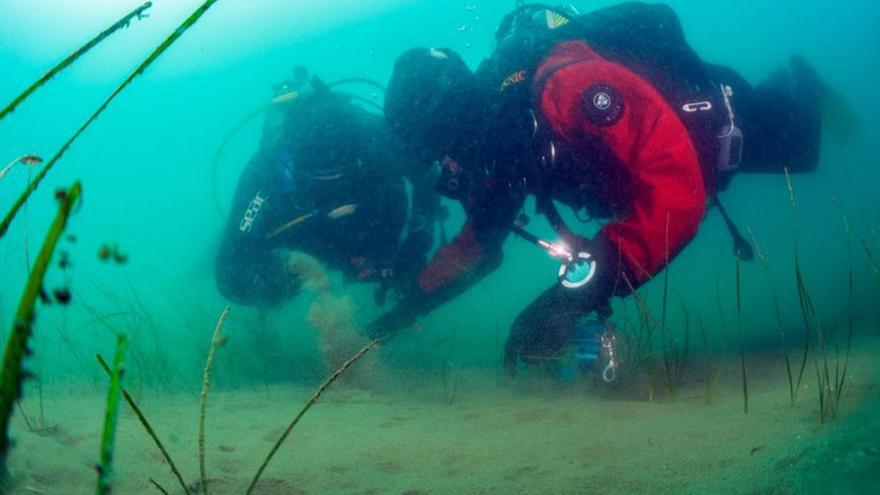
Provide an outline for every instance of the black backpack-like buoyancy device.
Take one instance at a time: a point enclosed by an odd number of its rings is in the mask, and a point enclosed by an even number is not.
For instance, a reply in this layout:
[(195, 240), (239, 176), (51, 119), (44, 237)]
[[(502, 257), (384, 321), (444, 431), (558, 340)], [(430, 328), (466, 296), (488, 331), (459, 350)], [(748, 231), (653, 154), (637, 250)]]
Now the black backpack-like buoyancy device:
[[(499, 89), (492, 106), (493, 120), (505, 126), (505, 133), (494, 129), (486, 139), (508, 139), (517, 122), (527, 121), (517, 127), (522, 137), (517, 142), (529, 142), (528, 135), (538, 136), (539, 121), (532, 107), (532, 84), (511, 84), (512, 81), (532, 81), (539, 64), (556, 46), (565, 41), (582, 40), (603, 58), (621, 64), (650, 83), (674, 110), (688, 131), (700, 158), (707, 190), (710, 194), (725, 187), (729, 177), (736, 170), (741, 154), (742, 135), (737, 128), (730, 102), (731, 90), (711, 80), (705, 64), (688, 44), (678, 18), (672, 9), (665, 5), (628, 2), (581, 15), (572, 8), (533, 4), (518, 7), (503, 19), (496, 33), (497, 47), (490, 58), (483, 62), (477, 72), (484, 83)], [(523, 109), (528, 109), (529, 117), (523, 117)]]

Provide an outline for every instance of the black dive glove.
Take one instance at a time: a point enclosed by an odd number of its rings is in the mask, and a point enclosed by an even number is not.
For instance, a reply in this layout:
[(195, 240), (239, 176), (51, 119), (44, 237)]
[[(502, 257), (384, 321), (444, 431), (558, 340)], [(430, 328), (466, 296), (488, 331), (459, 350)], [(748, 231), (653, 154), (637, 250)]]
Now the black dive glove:
[[(374, 294), (374, 301), (379, 306), (383, 306), (388, 292), (393, 290), (400, 297), (411, 291), (417, 277), (428, 261), (427, 254), (433, 245), (433, 234), (426, 229), (422, 229), (408, 234), (398, 251), (393, 261), (390, 265), (390, 270), (382, 271), (383, 275), (380, 279), (380, 284)], [(385, 276), (386, 272), (390, 276)]]
[(503, 363), (508, 376), (514, 376), (520, 359), (528, 363), (533, 364), (560, 358), (571, 343), (578, 320), (596, 311), (601, 319), (609, 317), (611, 313), (609, 302), (611, 296), (619, 289), (620, 271), (616, 246), (600, 234), (592, 242), (582, 239), (582, 245), (596, 260), (597, 265), (594, 277), (588, 284), (579, 288), (567, 288), (558, 283), (542, 294), (517, 316), (505, 345)]

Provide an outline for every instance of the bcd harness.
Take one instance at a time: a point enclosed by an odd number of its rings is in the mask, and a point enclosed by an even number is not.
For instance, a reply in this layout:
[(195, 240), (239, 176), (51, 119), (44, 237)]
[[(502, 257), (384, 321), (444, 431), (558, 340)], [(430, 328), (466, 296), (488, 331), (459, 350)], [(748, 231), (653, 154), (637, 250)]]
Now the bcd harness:
[[(504, 150), (504, 164), (495, 163), (496, 153), (483, 153), (482, 173), (501, 177), (501, 181), (509, 181), (516, 189), (526, 187), (518, 177), (527, 177), (536, 196), (538, 210), (545, 214), (562, 239), (568, 241), (572, 236), (555, 207), (546, 185), (553, 171), (559, 152), (556, 137), (534, 109), (533, 82), (539, 89), (548, 77), (568, 64), (552, 67), (538, 81), (534, 81), (537, 68), (549, 53), (562, 42), (580, 40), (605, 59), (622, 65), (650, 83), (671, 107), (684, 125), (698, 154), (707, 193), (721, 212), (733, 238), (737, 255), (744, 259), (752, 258), (751, 247), (740, 234), (718, 201), (716, 191), (725, 189), (729, 179), (737, 169), (742, 155), (742, 133), (739, 129), (731, 100), (733, 93), (731, 87), (711, 81), (704, 63), (686, 42), (680, 21), (668, 6), (630, 2), (580, 15), (572, 8), (532, 4), (520, 6), (503, 19), (496, 33), (497, 47), (490, 58), (483, 62), (476, 73), (482, 84), (496, 89), (489, 113), (490, 123), (480, 141), (489, 150)], [(614, 89), (601, 87), (588, 96), (598, 109), (606, 110), (614, 95)], [(606, 112), (598, 114), (598, 118), (616, 117)], [(522, 196), (525, 191), (517, 190), (510, 193)]]

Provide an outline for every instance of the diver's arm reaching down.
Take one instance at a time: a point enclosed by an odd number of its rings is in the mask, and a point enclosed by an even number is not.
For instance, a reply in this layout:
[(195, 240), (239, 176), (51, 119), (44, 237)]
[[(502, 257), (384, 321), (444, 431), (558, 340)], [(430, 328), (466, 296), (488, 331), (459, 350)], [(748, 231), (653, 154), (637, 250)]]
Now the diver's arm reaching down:
[(484, 201), (473, 195), (464, 202), (468, 217), (459, 234), (447, 245), (438, 250), (418, 276), (417, 281), (398, 303), (396, 307), (369, 325), (366, 332), (375, 338), (394, 333), (414, 323), (416, 317), (428, 313), (467, 290), (500, 266), (503, 257), (502, 246), (510, 231), (510, 227), (522, 205), (522, 197), (506, 197), (502, 200), (489, 194), (484, 196)]
[(409, 213), (404, 236), (397, 253), (395, 269), (401, 282), (408, 284), (412, 282), (425, 265), (428, 255), (434, 244), (434, 234), (440, 208), (440, 196), (436, 189), (436, 173), (433, 167), (427, 166), (418, 160), (412, 159), (398, 144), (394, 149), (401, 150), (397, 153), (400, 157), (401, 171), (410, 186)]

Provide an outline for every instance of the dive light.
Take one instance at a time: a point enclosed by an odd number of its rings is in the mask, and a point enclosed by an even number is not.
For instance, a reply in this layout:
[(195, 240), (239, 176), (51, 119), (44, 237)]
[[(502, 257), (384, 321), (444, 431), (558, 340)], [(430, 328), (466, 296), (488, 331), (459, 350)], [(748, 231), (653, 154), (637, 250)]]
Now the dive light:
[(594, 258), (586, 251), (575, 252), (563, 243), (552, 243), (536, 236), (525, 230), (519, 223), (514, 223), (511, 230), (518, 236), (540, 247), (551, 257), (561, 261), (557, 276), (560, 282), (564, 287), (573, 289), (583, 287), (591, 281), (596, 272), (597, 264)]

